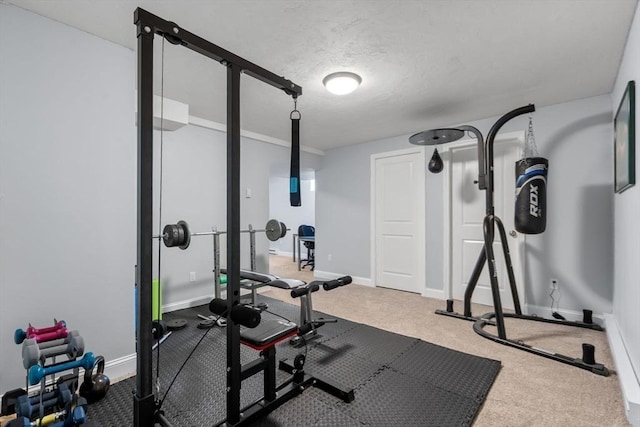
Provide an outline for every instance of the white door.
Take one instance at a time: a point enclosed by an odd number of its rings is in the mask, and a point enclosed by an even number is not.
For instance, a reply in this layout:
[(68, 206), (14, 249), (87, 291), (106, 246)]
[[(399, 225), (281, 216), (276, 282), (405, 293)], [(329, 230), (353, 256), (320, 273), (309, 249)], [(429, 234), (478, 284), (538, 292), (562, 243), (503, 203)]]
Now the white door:
[(421, 293), (425, 285), (425, 238), (424, 234), (425, 210), (425, 151), (422, 146), (411, 149), (372, 155), (371, 159), (372, 239), (372, 274), (374, 285), (412, 292)]
[[(451, 245), (450, 272), (451, 294), (454, 299), (463, 300), (465, 289), (484, 244), (482, 227), (486, 208), (486, 191), (480, 190), (474, 182), (478, 177), (477, 145), (474, 139), (449, 147), (449, 190), (451, 211), (450, 216)], [(524, 302), (523, 279), (523, 261), (524, 235), (515, 232), (514, 221), (515, 163), (521, 156), (523, 140), (519, 132), (497, 140), (494, 144), (494, 199), (495, 213), (504, 223), (521, 306)], [(513, 308), (513, 298), (511, 294), (500, 238), (496, 227), (493, 249), (495, 257), (502, 304), (504, 308)], [(486, 262), (474, 291), (472, 301), (481, 304), (493, 305), (488, 268)]]

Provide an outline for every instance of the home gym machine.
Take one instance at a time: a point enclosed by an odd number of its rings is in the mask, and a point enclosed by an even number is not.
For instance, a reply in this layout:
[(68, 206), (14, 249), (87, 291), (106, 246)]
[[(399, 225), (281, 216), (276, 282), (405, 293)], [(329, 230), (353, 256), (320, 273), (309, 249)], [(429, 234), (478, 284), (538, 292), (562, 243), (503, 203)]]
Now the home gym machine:
[[(300, 115), (295, 106), (295, 100), (303, 93), (300, 86), (201, 38), (164, 19), (139, 8), (134, 13), (134, 22), (137, 28), (138, 50), (138, 90), (137, 94), (138, 114), (137, 203), (137, 262), (136, 266), (137, 318), (137, 365), (136, 386), (133, 401), (134, 408), (133, 425), (137, 427), (151, 427), (158, 423), (164, 426), (171, 426), (154, 394), (152, 383), (152, 339), (153, 201), (153, 45), (155, 33), (171, 43), (185, 47), (220, 63), (227, 68), (227, 258), (227, 296), (224, 311), (228, 316), (226, 347), (226, 425), (239, 425), (245, 422), (244, 414), (250, 413), (255, 418), (266, 414), (292, 396), (302, 391), (299, 386), (293, 394), (283, 394), (264, 406), (257, 402), (249, 408), (240, 409), (240, 388), (242, 379), (249, 373), (241, 366), (240, 351), (241, 338), (240, 321), (249, 328), (257, 318), (240, 304), (240, 135), (240, 79), (242, 74), (252, 77), (283, 91), (294, 99), (294, 109), (290, 115), (292, 126), (292, 146), (290, 192), (290, 201), (293, 206), (300, 206), (299, 169), (299, 125)], [(271, 368), (265, 369), (266, 363), (261, 363), (253, 368), (263, 370), (270, 376), (273, 372)], [(265, 344), (265, 352), (275, 341), (268, 339)]]
[[(447, 300), (446, 311), (436, 310), (437, 314), (445, 315), (475, 322), (473, 328), (476, 333), (493, 341), (605, 376), (609, 374), (607, 368), (595, 361), (593, 344), (582, 344), (582, 358), (574, 358), (529, 345), (521, 341), (507, 338), (504, 317), (559, 324), (601, 331), (604, 329), (592, 321), (592, 311), (583, 310), (583, 321), (579, 322), (545, 318), (522, 314), (505, 229), (501, 219), (495, 215), (494, 198), (494, 140), (501, 127), (515, 117), (535, 111), (535, 106), (531, 104), (511, 111), (500, 117), (490, 130), (485, 144), (479, 130), (471, 126), (430, 130), (417, 133), (409, 137), (410, 143), (417, 145), (434, 145), (456, 141), (469, 132), (477, 139), (479, 175), (476, 182), (481, 190), (485, 191), (486, 210), (483, 224), (484, 244), (473, 270), (464, 294), (464, 314), (454, 312), (452, 299)], [(498, 281), (493, 244), (497, 227), (504, 256), (515, 313), (503, 313)], [(471, 299), (481, 273), (486, 263), (488, 267), (494, 312), (477, 317), (473, 316), (471, 310)], [(538, 158), (526, 160), (538, 160), (544, 167), (540, 165), (529, 168), (527, 179), (542, 173), (541, 168), (546, 176), (546, 159)], [(536, 234), (544, 231), (544, 226), (533, 224), (539, 228), (535, 231), (527, 231), (524, 226), (518, 229), (522, 232)], [(483, 329), (488, 325), (496, 326), (498, 334), (494, 335)], [(547, 201), (544, 192), (539, 200)], [(529, 132), (532, 138), (532, 128), (530, 124)], [(528, 197), (526, 210), (530, 209)], [(516, 216), (519, 208), (516, 204)], [(546, 187), (546, 178), (543, 180)]]

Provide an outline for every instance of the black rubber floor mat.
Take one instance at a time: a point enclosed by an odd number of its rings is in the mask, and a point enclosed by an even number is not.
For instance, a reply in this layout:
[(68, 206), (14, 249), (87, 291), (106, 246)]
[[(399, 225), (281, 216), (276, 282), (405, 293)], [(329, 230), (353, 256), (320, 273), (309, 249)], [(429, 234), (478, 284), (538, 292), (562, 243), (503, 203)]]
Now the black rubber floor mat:
[(389, 365), (392, 369), (416, 378), (422, 381), (447, 390), (472, 398), (479, 403), (483, 402), (489, 390), (501, 367), (500, 361), (481, 358), (422, 341), (418, 341)]
[[(319, 330), (320, 335), (307, 343), (305, 371), (326, 377), (354, 389), (356, 400), (348, 404), (318, 389), (309, 388), (254, 424), (261, 426), (360, 426), (417, 425), (424, 426), (471, 425), (500, 368), (499, 362), (462, 353), (339, 318), (338, 323), (328, 323)], [(198, 314), (208, 315), (208, 309), (203, 306), (167, 314), (164, 319), (185, 318), (188, 322), (188, 327), (176, 331), (161, 345), (160, 362), (159, 399), (163, 396), (178, 370), (199, 340), (206, 335), (172, 387), (163, 405), (164, 413), (174, 426), (207, 426), (222, 421), (226, 415), (226, 329), (217, 327), (207, 330), (198, 329)], [(89, 406), (88, 419), (102, 427), (132, 426), (135, 378), (130, 378), (113, 385), (105, 398)], [(242, 382), (241, 403), (245, 406), (261, 398), (263, 390), (261, 373)], [(273, 299), (259, 297), (269, 305), (269, 311), (297, 321), (298, 307)], [(287, 341), (277, 345), (277, 357), (291, 359), (300, 353), (305, 353), (305, 348), (293, 348)], [(258, 357), (258, 351), (242, 346), (241, 359), (245, 364)], [(289, 376), (286, 372), (278, 371), (277, 382), (281, 385)], [(154, 352), (154, 376), (156, 371), (156, 352)], [(264, 312), (264, 317), (275, 316)]]
[(448, 391), (421, 381), (415, 378), (387, 368), (378, 373), (363, 386), (357, 390), (356, 399), (349, 404), (340, 403), (338, 407), (352, 418), (361, 421), (364, 425), (379, 426), (467, 426), (472, 424), (479, 406), (474, 400)]
[(327, 340), (325, 343), (337, 347), (350, 347), (351, 352), (371, 361), (382, 365), (390, 363), (400, 354), (414, 344), (418, 340), (416, 339), (385, 331), (366, 325), (361, 324), (333, 338)]

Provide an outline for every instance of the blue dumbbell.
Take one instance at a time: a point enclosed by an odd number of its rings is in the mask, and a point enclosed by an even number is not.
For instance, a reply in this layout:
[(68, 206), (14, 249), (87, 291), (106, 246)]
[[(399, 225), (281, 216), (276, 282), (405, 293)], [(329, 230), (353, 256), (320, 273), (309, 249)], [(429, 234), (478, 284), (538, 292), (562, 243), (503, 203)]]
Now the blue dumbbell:
[(33, 414), (39, 411), (41, 406), (46, 409), (55, 406), (63, 406), (72, 400), (72, 394), (65, 383), (59, 385), (57, 389), (51, 392), (44, 393), (42, 397), (42, 404), (40, 401), (40, 395), (29, 397), (26, 395), (20, 396), (17, 400), (15, 406), (16, 413), (18, 417), (26, 417), (31, 418)]
[(67, 362), (51, 366), (45, 368), (39, 365), (35, 365), (29, 368), (28, 376), (30, 385), (37, 385), (45, 376), (56, 373), (77, 368), (82, 367), (86, 370), (93, 368), (95, 361), (95, 355), (91, 352), (87, 352), (81, 359)]
[(32, 427), (32, 425), (29, 419), (30, 418), (21, 417), (16, 418), (18, 419), (11, 420), (7, 425), (6, 423), (6, 427)]
[(84, 407), (80, 406), (73, 407), (72, 414), (67, 414), (66, 418), (60, 423), (55, 424), (51, 427), (65, 427), (78, 426), (84, 424), (86, 421), (86, 413)]

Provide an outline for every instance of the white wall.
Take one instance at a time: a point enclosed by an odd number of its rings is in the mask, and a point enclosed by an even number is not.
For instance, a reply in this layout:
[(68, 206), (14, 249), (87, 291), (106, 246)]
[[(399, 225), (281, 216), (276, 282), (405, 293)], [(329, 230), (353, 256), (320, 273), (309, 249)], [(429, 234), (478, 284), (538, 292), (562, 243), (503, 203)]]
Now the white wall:
[(300, 184), (302, 206), (298, 207), (294, 207), (290, 206), (289, 195), (289, 178), (275, 176), (270, 178), (269, 185), (269, 189), (270, 217), (277, 219), (285, 223), (290, 230), (285, 238), (274, 242), (270, 242), (269, 248), (276, 251), (280, 254), (293, 256), (293, 243), (292, 234), (297, 233), (298, 227), (303, 224), (315, 226), (315, 190), (311, 192), (311, 185), (313, 180), (307, 179), (302, 179)]
[[(549, 307), (548, 284), (551, 277), (559, 278), (562, 294), (559, 304), (564, 312), (581, 312), (582, 308), (591, 308), (597, 313), (611, 312), (613, 265), (612, 211), (613, 189), (611, 102), (609, 96), (601, 96), (538, 109), (534, 116), (534, 129), (540, 154), (550, 159), (547, 232), (527, 238), (526, 276), (527, 302), (533, 306)], [(316, 223), (324, 232), (317, 237), (316, 270), (365, 277), (370, 277), (370, 203), (369, 158), (371, 154), (408, 147), (408, 135), (327, 151), (317, 178)], [(443, 188), (442, 175), (427, 173), (426, 235), (427, 247), (425, 288), (443, 289)], [(501, 129), (501, 133), (527, 129), (527, 116), (522, 116), (511, 121)], [(466, 123), (477, 127), (486, 136), (495, 118)], [(333, 261), (328, 261), (327, 254), (332, 254)], [(443, 128), (453, 124), (443, 123)]]
[(24, 385), (25, 372), (22, 367), (21, 348), (13, 343), (13, 330), (32, 324), (39, 327), (52, 324), (54, 318), (65, 320), (70, 328), (79, 330), (88, 350), (111, 360), (134, 352), (133, 300), (135, 253), (136, 150), (133, 100), (135, 57), (132, 51), (12, 6), (0, 4), (0, 235), (0, 392)]
[[(638, 180), (640, 176), (640, 114), (637, 101), (640, 91), (640, 9), (636, 9), (634, 18), (612, 95), (611, 101), (614, 114), (617, 110), (628, 81), (635, 80), (636, 87), (635, 138), (635, 151), (636, 185), (620, 194), (613, 196), (615, 220), (614, 234), (615, 246), (614, 289), (613, 314), (623, 340), (626, 352), (635, 373), (636, 388), (640, 381), (640, 312), (639, 308), (640, 300), (640, 184)], [(637, 418), (636, 422), (640, 423), (640, 410), (636, 413)], [(636, 396), (636, 405), (640, 405), (640, 396)], [(630, 376), (635, 374), (629, 371)]]

